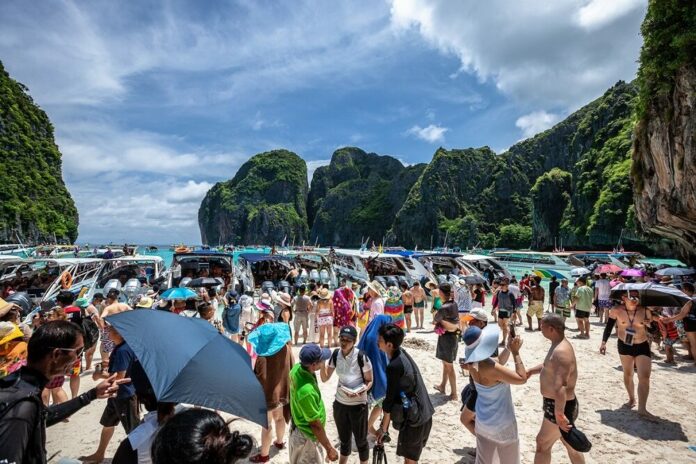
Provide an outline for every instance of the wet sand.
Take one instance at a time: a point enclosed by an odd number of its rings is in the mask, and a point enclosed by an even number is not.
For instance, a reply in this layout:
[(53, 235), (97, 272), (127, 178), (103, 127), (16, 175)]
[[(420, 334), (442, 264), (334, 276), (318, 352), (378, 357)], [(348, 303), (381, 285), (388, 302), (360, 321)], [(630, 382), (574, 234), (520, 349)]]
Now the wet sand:
[[(622, 464), (688, 463), (696, 461), (696, 452), (687, 448), (696, 444), (696, 423), (693, 419), (696, 408), (696, 369), (692, 361), (679, 360), (685, 351), (679, 344), (678, 366), (669, 366), (663, 362), (664, 355), (658, 352), (654, 361), (648, 410), (660, 418), (655, 423), (640, 419), (635, 410), (621, 408), (627, 399), (614, 337), (609, 341), (606, 357), (598, 353), (602, 330), (593, 316), (591, 340), (573, 340), (575, 323), (570, 321), (567, 333), (575, 349), (578, 362), (579, 377), (576, 390), (581, 408), (577, 425), (593, 443), (593, 449), (586, 455), (587, 463)], [(418, 363), (436, 410), (431, 435), (420, 462), (425, 463), (474, 463), (475, 439), (459, 422), (460, 404), (435, 391), (431, 386), (440, 382), (441, 364), (434, 356), (437, 335), (430, 330), (418, 330), (407, 335), (406, 348)], [(74, 458), (95, 452), (101, 429), (99, 421), (105, 402), (98, 400), (73, 416), (68, 423), (62, 423), (48, 429), (47, 446), (49, 458), (56, 455), (50, 462), (57, 462), (61, 457)], [(520, 437), (521, 462), (533, 463), (536, 436), (542, 420), (541, 399), (538, 376), (534, 376), (526, 384), (512, 388)], [(530, 332), (519, 330), (524, 341), (521, 354), (526, 367), (531, 367), (543, 361), (550, 344), (538, 331)], [(336, 429), (330, 412), (336, 387), (336, 376), (320, 386), (327, 411), (327, 432), (337, 448), (338, 444)], [(243, 419), (232, 423), (234, 427), (260, 440), (260, 427)], [(563, 445), (557, 443), (553, 450), (553, 463), (569, 463)], [(397, 432), (393, 432), (393, 443), (386, 445), (389, 463), (404, 462), (395, 455)], [(119, 426), (109, 447), (107, 456), (112, 456), (124, 434)], [(288, 463), (287, 449), (277, 452), (273, 448), (271, 462)], [(81, 392), (95, 385), (88, 374), (82, 379)], [(461, 390), (468, 380), (459, 372), (457, 389)], [(348, 463), (359, 463), (357, 453), (352, 453)], [(461, 343), (459, 356), (464, 355)]]

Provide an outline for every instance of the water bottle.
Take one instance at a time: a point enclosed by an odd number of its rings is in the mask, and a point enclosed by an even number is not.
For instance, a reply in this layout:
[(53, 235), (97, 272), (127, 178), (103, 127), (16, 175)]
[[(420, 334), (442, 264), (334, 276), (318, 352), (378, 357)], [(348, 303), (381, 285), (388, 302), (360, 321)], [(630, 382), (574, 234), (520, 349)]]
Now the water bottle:
[(411, 402), (404, 392), (402, 391), (400, 394), (402, 405), (405, 410), (410, 408), (411, 404)]

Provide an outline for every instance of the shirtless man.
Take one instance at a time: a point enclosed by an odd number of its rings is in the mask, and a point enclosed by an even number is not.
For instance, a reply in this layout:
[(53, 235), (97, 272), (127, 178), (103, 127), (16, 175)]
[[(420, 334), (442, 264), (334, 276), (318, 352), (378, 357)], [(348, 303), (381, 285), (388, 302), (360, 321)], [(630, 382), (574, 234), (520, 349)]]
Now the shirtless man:
[(404, 305), (404, 314), (406, 325), (406, 331), (408, 334), (411, 330), (412, 322), (411, 314), (413, 313), (413, 308), (414, 298), (412, 292), (410, 291), (406, 282), (402, 282), (400, 283), (402, 293), (401, 298)]
[(645, 409), (649, 392), (651, 368), (651, 352), (646, 329), (651, 323), (651, 314), (648, 309), (639, 305), (639, 296), (637, 292), (631, 291), (622, 296), (623, 305), (615, 306), (609, 311), (609, 318), (606, 324), (600, 349), (600, 353), (604, 355), (606, 351), (606, 343), (615, 324), (618, 323), (618, 350), (622, 364), (624, 383), (629, 396), (628, 401), (624, 406), (630, 408), (635, 407), (634, 368), (637, 368), (638, 380), (638, 413), (642, 416), (648, 418), (654, 417)]
[(566, 432), (570, 430), (578, 416), (579, 408), (575, 393), (575, 386), (578, 378), (576, 360), (573, 347), (565, 337), (564, 331), (565, 327), (562, 316), (555, 314), (546, 314), (541, 321), (541, 331), (543, 336), (553, 342), (543, 363), (528, 370), (528, 376), (540, 373), (540, 387), (543, 398), (543, 405), (544, 417), (541, 428), (536, 438), (536, 451), (534, 463), (539, 464), (551, 463), (551, 450), (556, 441), (560, 439), (567, 450), (571, 464), (585, 464), (584, 455), (572, 448), (561, 436), (561, 430)]
[(416, 324), (416, 329), (423, 329), (424, 317), (425, 299), (426, 297), (425, 292), (418, 281), (415, 281), (411, 289), (411, 293), (413, 298), (413, 307), (415, 316)]

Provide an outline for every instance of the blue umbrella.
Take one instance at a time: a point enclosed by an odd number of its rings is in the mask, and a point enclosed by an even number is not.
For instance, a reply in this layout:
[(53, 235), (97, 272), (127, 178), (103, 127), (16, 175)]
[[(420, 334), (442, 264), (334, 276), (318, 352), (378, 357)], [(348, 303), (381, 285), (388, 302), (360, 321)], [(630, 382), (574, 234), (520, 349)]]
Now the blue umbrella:
[(686, 276), (696, 274), (696, 270), (693, 268), (671, 267), (673, 268), (666, 268), (655, 271), (655, 273), (664, 276)]
[(187, 318), (163, 311), (128, 311), (105, 318), (131, 347), (148, 377), (158, 400), (162, 402), (181, 402), (224, 411), (267, 427), (267, 410), (264, 392), (252, 370), (250, 357), (242, 347), (221, 334), (209, 322), (196, 318)]
[(249, 335), (247, 339), (249, 343), (253, 346), (258, 356), (272, 356), (281, 350), (291, 339), (290, 329), (288, 324), (284, 323), (271, 323), (264, 324), (253, 330)]
[(165, 300), (185, 300), (193, 298), (197, 298), (198, 294), (194, 291), (188, 288), (175, 287), (169, 289), (162, 294), (161, 298)]

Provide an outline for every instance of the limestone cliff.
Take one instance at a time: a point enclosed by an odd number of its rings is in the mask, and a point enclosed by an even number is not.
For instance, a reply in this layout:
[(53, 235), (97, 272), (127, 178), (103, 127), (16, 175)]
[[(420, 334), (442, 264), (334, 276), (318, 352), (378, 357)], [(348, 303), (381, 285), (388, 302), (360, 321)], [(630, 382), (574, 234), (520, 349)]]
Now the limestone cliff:
[(359, 246), (361, 241), (370, 238), (380, 244), (386, 232), (391, 225), (397, 212), (403, 203), (410, 189), (424, 168), (424, 165), (404, 167), (402, 163), (394, 158), (365, 152), (356, 147), (347, 147), (335, 150), (329, 165), (317, 169), (314, 174), (308, 200), (309, 219), (311, 227), (310, 242), (315, 242), (340, 246)]
[(307, 237), (307, 224), (306, 201), (308, 191), (307, 170), (306, 163), (297, 155), (286, 150), (276, 150), (255, 155), (243, 164), (231, 180), (218, 183), (205, 195), (198, 213), (199, 226), (203, 243), (213, 245), (220, 243), (267, 244), (280, 244), (285, 236), (288, 243), (299, 243)]
[(696, 260), (696, 35), (696, 5), (692, 2), (665, 1), (651, 1), (642, 29), (644, 43), (640, 59), (639, 81), (640, 91), (639, 118), (635, 131), (632, 157), (633, 197), (637, 222), (646, 231), (673, 240), (682, 259), (694, 264)]
[(53, 127), (46, 114), (34, 103), (25, 86), (11, 78), (0, 62), (0, 242), (17, 243), (17, 235), (26, 243), (52, 242), (56, 240), (73, 243), (78, 233), (78, 214), (74, 203), (63, 181), (61, 155), (54, 140)]

